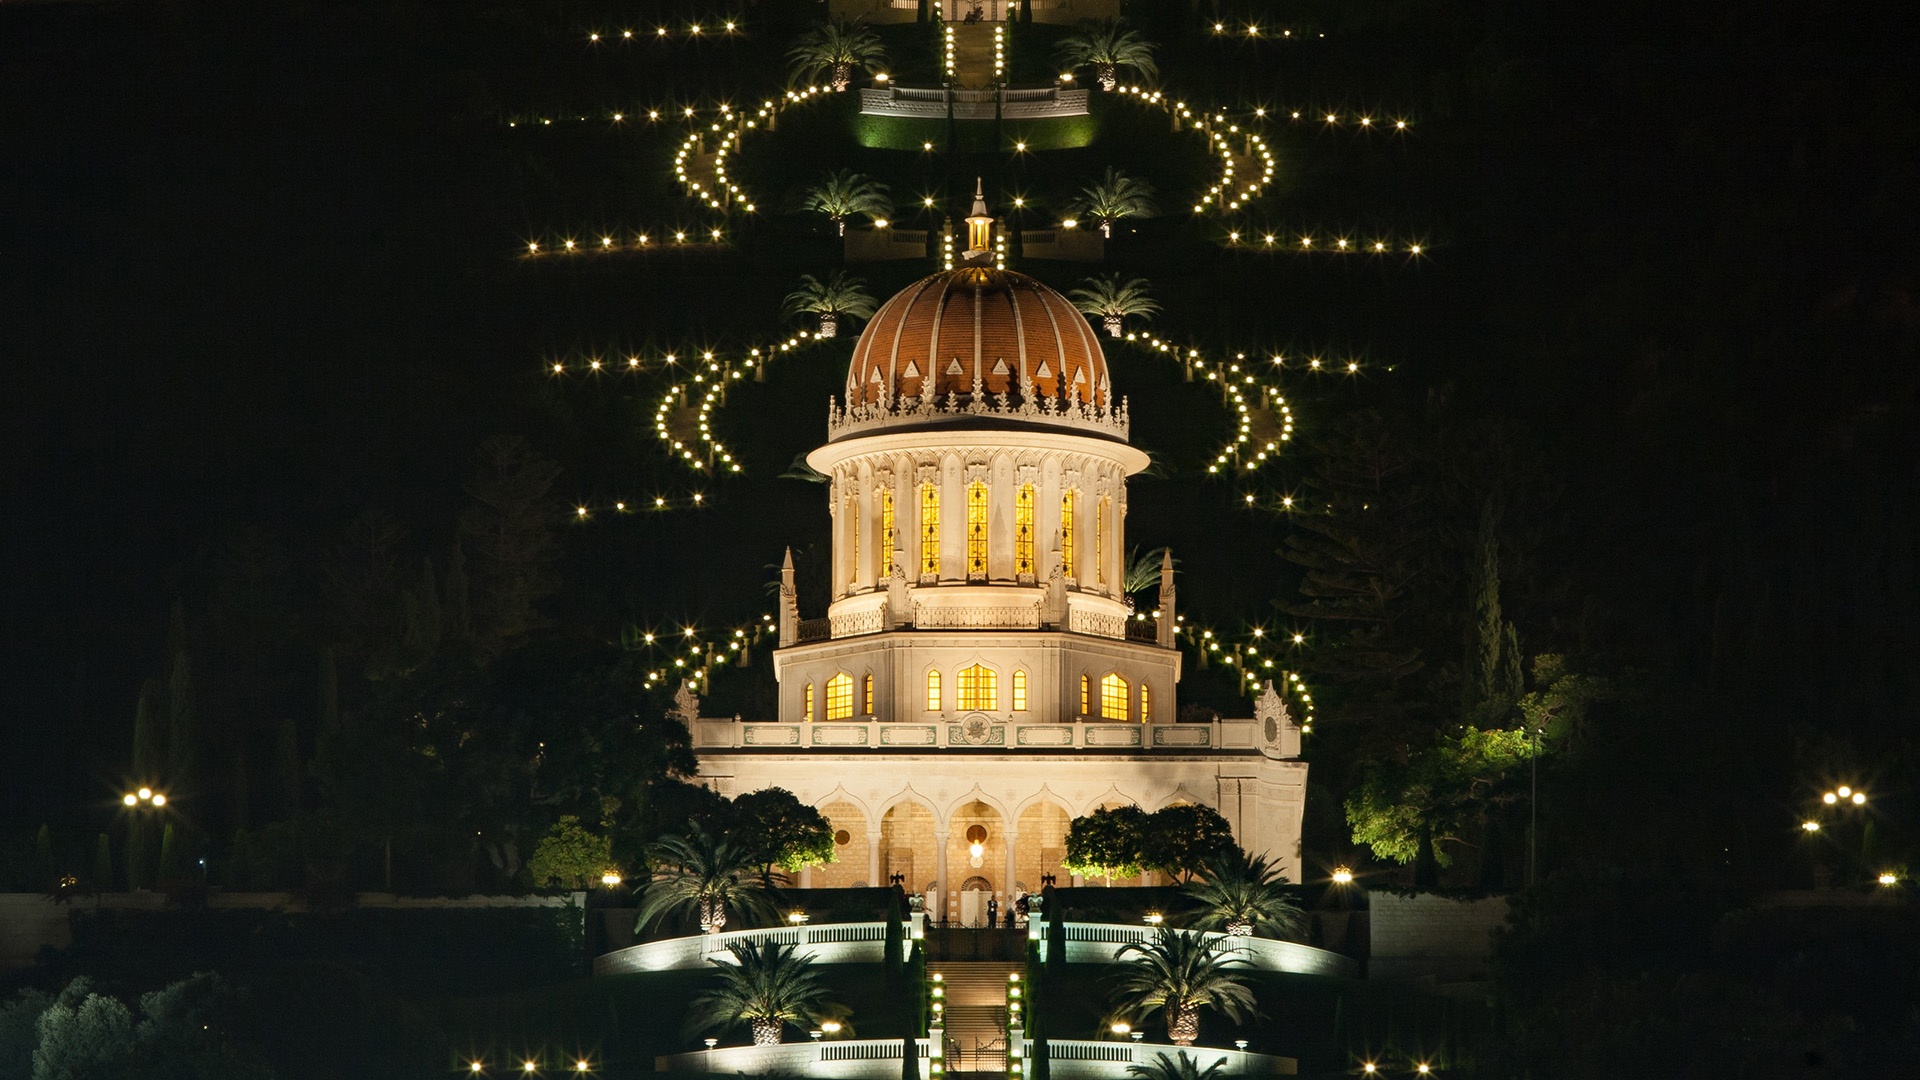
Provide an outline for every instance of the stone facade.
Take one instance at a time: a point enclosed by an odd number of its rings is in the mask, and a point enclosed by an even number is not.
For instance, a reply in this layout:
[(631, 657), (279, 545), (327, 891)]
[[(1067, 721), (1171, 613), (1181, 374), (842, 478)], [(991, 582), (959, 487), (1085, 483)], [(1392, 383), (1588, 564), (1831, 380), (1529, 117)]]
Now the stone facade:
[[(1126, 444), (1125, 410), (1111, 385), (1097, 339), (1065, 300), (1030, 277), (965, 269), (927, 277), (888, 302), (864, 330), (848, 374), (849, 412), (807, 461), (830, 479), (827, 512), (834, 518), (831, 603), (825, 617), (802, 620), (790, 558), (781, 574), (777, 717), (691, 723), (702, 778), (727, 797), (778, 785), (827, 814), (835, 833), (835, 861), (804, 874), (804, 886), (886, 885), (894, 876), (951, 918), (966, 890), (1009, 896), (1069, 877), (1061, 866), (1070, 820), (1104, 806), (1198, 803), (1219, 809), (1247, 850), (1265, 854), (1297, 881), (1306, 774), (1296, 726), (1270, 685), (1249, 720), (1176, 724), (1180, 667), (1171, 559), (1163, 560), (1155, 609), (1137, 612), (1124, 587), (1127, 478), (1148, 466), (1148, 455)], [(934, 379), (946, 380), (944, 405), (901, 406)], [(1035, 387), (1063, 396), (1072, 408), (1048, 404)]]

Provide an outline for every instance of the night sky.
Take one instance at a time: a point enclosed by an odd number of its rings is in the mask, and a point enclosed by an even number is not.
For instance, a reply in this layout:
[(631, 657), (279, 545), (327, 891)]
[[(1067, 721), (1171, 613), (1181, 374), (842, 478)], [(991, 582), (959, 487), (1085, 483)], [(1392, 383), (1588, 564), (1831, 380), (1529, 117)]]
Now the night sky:
[[(559, 500), (596, 505), (695, 489), (650, 439), (651, 385), (545, 378), (542, 364), (571, 350), (743, 344), (779, 335), (778, 300), (798, 275), (839, 265), (820, 224), (774, 213), (725, 253), (544, 261), (519, 259), (527, 237), (698, 219), (664, 180), (673, 136), (594, 121), (540, 134), (506, 122), (766, 87), (765, 65), (815, 5), (761, 0), (740, 46), (682, 44), (642, 57), (584, 48), (588, 29), (622, 25), (625, 8), (564, 3), (403, 3), (0, 3), (0, 332), (6, 364), (0, 671), (0, 817), (10, 834), (48, 819), (80, 821), (119, 790), (139, 683), (162, 673), (171, 607), (202, 616), (234, 549), (283, 559), (284, 668), (265, 709), (306, 715), (315, 564), (337, 530), (368, 506), (403, 518), (428, 557), (447, 547), (475, 446), (491, 434), (518, 433), (562, 466)], [(1709, 691), (1771, 776), (1818, 785), (1822, 769), (1877, 763), (1890, 790), (1908, 783), (1920, 626), (1915, 607), (1917, 334), (1913, 244), (1920, 129), (1909, 47), (1849, 4), (1678, 5), (1648, 2), (1594, 6), (1412, 3), (1273, 6), (1267, 17), (1327, 28), (1329, 45), (1223, 47), (1204, 40), (1185, 4), (1152, 6), (1141, 18), (1170, 49), (1165, 78), (1195, 94), (1414, 116), (1416, 135), (1402, 144), (1289, 128), (1275, 136), (1286, 170), (1259, 215), (1286, 228), (1377, 228), (1429, 240), (1428, 258), (1365, 262), (1224, 252), (1193, 241), (1178, 200), (1108, 267), (1152, 277), (1168, 310), (1155, 326), (1214, 351), (1279, 347), (1364, 356), (1368, 377), (1303, 387), (1303, 427), (1352, 407), (1452, 411), (1520, 431), (1554, 487), (1550, 533), (1514, 586), (1515, 608), (1541, 643), (1582, 643)], [(565, 531), (564, 584), (545, 609), (564, 632), (612, 639), (624, 625), (748, 623), (770, 609), (761, 588), (783, 545), (824, 542), (820, 489), (776, 475), (818, 439), (843, 352), (822, 352), (739, 394), (724, 423), (755, 472), (714, 487), (713, 509), (594, 522)], [(1136, 409), (1164, 408), (1143, 436), (1175, 466), (1175, 482), (1136, 484), (1129, 539), (1183, 555), (1186, 611), (1235, 626), (1272, 620), (1294, 574), (1272, 557), (1287, 529), (1279, 515), (1238, 510), (1241, 488), (1197, 474), (1225, 421), (1217, 402), (1129, 353), (1115, 362)], [(798, 140), (741, 166), (776, 202), (833, 153)], [(1047, 167), (984, 158), (926, 167), (926, 183), (959, 186), (976, 165), (1005, 184), (1055, 185)], [(918, 268), (860, 268), (883, 297)], [(1750, 795), (1765, 813), (1797, 794), (1786, 788)], [(1033, 270), (1063, 288), (1081, 268)], [(1065, 158), (1074, 171), (1101, 160), (1099, 147)], [(1261, 483), (1262, 499), (1289, 483), (1284, 467)]]

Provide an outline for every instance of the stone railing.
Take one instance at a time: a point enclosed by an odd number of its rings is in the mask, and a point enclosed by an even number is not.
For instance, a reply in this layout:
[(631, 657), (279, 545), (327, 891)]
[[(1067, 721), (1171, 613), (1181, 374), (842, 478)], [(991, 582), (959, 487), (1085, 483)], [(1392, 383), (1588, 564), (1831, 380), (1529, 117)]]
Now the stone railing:
[[(871, 719), (825, 722), (761, 722), (703, 718), (692, 725), (695, 750), (740, 749), (843, 752), (849, 750), (988, 746), (1039, 751), (1096, 750), (1143, 750), (1170, 753), (1250, 752), (1259, 748), (1259, 725), (1254, 720), (1221, 720), (1208, 723), (1030, 723), (999, 720), (977, 714), (964, 717), (955, 713), (921, 721), (887, 722)], [(966, 722), (980, 716), (987, 722)]]
[(888, 628), (885, 610), (880, 609), (829, 616), (831, 637), (835, 639), (882, 632)]
[(1003, 606), (913, 605), (913, 623), (916, 628), (1019, 629), (1036, 629), (1040, 628), (1039, 607), (1035, 604)]
[[(1235, 937), (1218, 933), (1203, 933), (1205, 939), (1223, 942), (1222, 954), (1239, 959), (1254, 970), (1358, 978), (1362, 973), (1360, 962), (1344, 955), (1298, 943), (1257, 937)], [(1113, 963), (1125, 958), (1118, 955), (1126, 946), (1150, 940), (1159, 931), (1155, 928), (1125, 924), (1079, 923), (1068, 921), (1063, 929), (1067, 944), (1067, 958), (1069, 963)], [(1044, 934), (1041, 938), (1043, 953), (1046, 947)]]
[[(875, 1040), (826, 1040), (784, 1043), (770, 1046), (734, 1046), (656, 1057), (655, 1072), (703, 1073), (711, 1075), (784, 1075), (833, 1078), (840, 1080), (897, 1080), (902, 1074), (902, 1039)], [(926, 1077), (931, 1042), (924, 1038), (916, 1040), (921, 1076)]]
[(758, 945), (768, 942), (793, 946), (797, 952), (822, 963), (878, 963), (884, 956), (885, 922), (871, 922), (761, 928), (663, 939), (608, 952), (593, 960), (594, 975), (707, 968), (710, 960), (731, 961), (730, 947), (737, 942)]
[[(895, 1080), (902, 1075), (901, 1039), (876, 1040), (828, 1040), (784, 1043), (770, 1046), (734, 1046), (656, 1057), (656, 1072), (823, 1077), (838, 1080)], [(1063, 1080), (1125, 1080), (1129, 1065), (1152, 1063), (1162, 1052), (1170, 1057), (1183, 1050), (1204, 1068), (1224, 1058), (1224, 1076), (1296, 1074), (1297, 1059), (1238, 1050), (1209, 1047), (1182, 1048), (1162, 1043), (1048, 1039), (1051, 1072)], [(926, 1078), (931, 1047), (929, 1039), (915, 1040), (921, 1076)], [(1035, 1040), (1021, 1039), (1022, 1057), (1030, 1061)]]
[(796, 641), (801, 643), (828, 640), (834, 636), (831, 618), (818, 618), (799, 621), (796, 630)]
[(828, 441), (861, 432), (965, 421), (985, 417), (1087, 430), (1125, 442), (1130, 430), (1129, 405), (1124, 397), (1116, 407), (1108, 407), (1109, 396), (1096, 406), (1069, 394), (1066, 398), (1035, 393), (1020, 399), (1018, 394), (977, 392), (962, 395), (955, 391), (940, 399), (929, 396), (906, 396), (870, 403), (858, 402), (843, 408), (835, 398), (829, 398)]
[(1088, 114), (1088, 91), (1081, 89), (1044, 88), (1036, 90), (1007, 90), (1002, 93), (1001, 116), (1007, 119), (1045, 118), (1084, 115)]
[(979, 89), (889, 86), (882, 88), (865, 88), (860, 91), (860, 112), (864, 115), (903, 117), (946, 117), (949, 110), (956, 120), (991, 120), (998, 116), (1009, 119), (1028, 119), (1088, 115), (1089, 91), (1056, 87)]
[(1127, 635), (1127, 617), (1123, 615), (1101, 613), (1082, 610), (1070, 610), (1068, 628), (1070, 632), (1124, 640)]
[[(1167, 1043), (1048, 1039), (1050, 1074), (1060, 1080), (1117, 1080), (1129, 1076), (1128, 1068), (1135, 1065), (1151, 1066), (1160, 1053), (1172, 1058), (1182, 1051), (1195, 1060), (1202, 1072), (1217, 1060), (1226, 1059), (1220, 1074), (1226, 1076), (1265, 1075), (1294, 1075), (1298, 1068), (1297, 1059), (1239, 1050), (1200, 1046), (1182, 1048)], [(1026, 1056), (1030, 1061), (1032, 1040), (1023, 1040)]]

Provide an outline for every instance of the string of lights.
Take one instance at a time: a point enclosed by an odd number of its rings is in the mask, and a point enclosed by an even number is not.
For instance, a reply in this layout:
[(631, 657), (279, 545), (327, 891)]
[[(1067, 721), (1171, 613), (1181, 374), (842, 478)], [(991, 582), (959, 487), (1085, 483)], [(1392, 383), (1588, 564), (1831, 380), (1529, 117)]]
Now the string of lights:
[(521, 254), (522, 258), (627, 254), (683, 248), (721, 248), (727, 246), (727, 231), (718, 224), (689, 225), (685, 222), (665, 226), (629, 228), (606, 232), (566, 233), (547, 232), (526, 239)]
[(679, 24), (678, 28), (659, 23), (651, 27), (622, 27), (611, 29), (596, 28), (586, 32), (585, 39), (589, 47), (644, 42), (662, 43), (676, 41), (691, 43), (695, 41), (744, 36), (743, 23), (736, 17), (722, 16), (709, 19), (696, 19)]
[(1398, 254), (1424, 258), (1432, 247), (1425, 238), (1399, 237), (1377, 233), (1360, 236), (1352, 232), (1332, 231), (1321, 233), (1306, 231), (1285, 231), (1268, 228), (1256, 229), (1235, 228), (1227, 231), (1220, 242), (1225, 246), (1264, 250), (1277, 254), (1314, 255), (1357, 255), (1380, 256)]

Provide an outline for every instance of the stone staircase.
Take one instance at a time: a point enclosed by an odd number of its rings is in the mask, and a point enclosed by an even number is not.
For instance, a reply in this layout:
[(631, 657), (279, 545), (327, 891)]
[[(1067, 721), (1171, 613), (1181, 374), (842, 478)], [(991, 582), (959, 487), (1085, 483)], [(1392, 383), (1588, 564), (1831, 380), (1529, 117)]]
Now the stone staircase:
[(955, 57), (955, 72), (952, 80), (955, 86), (967, 89), (986, 89), (995, 82), (994, 49), (994, 24), (981, 22), (972, 24), (958, 23), (950, 25), (954, 33)]
[(966, 1073), (1004, 1073), (1006, 1069), (1006, 1001), (1009, 974), (1024, 972), (1024, 964), (989, 961), (942, 961), (930, 965), (930, 972), (940, 974), (945, 991), (945, 1016), (948, 1053), (947, 1071), (950, 1076)]

